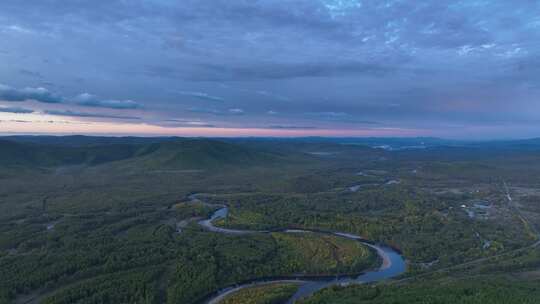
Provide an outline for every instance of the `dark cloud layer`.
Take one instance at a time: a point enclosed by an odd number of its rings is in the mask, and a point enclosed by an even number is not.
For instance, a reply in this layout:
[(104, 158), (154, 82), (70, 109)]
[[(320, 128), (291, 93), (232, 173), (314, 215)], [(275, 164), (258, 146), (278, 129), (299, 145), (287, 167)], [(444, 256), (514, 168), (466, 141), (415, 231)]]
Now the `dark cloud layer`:
[(0, 112), (7, 113), (23, 114), (27, 114), (34, 113), (34, 110), (18, 107), (0, 107)]
[(21, 89), (16, 89), (9, 86), (0, 84), (0, 100), (14, 102), (19, 102), (26, 101), (30, 100), (45, 103), (61, 103), (63, 100), (63, 98), (50, 92), (50, 91), (45, 88), (40, 87), (34, 88), (29, 87)]
[(104, 100), (100, 99), (96, 96), (86, 93), (78, 95), (75, 99), (78, 105), (82, 106), (103, 108), (118, 109), (134, 109), (141, 108), (141, 105), (133, 101), (129, 100)]
[(290, 125), (271, 125), (266, 127), (269, 129), (286, 130), (314, 130), (318, 127), (308, 126)]
[(346, 129), (377, 127), (422, 129), (442, 135), (467, 137), (474, 131), (480, 132), (478, 136), (498, 136), (500, 121), (529, 126), (530, 133), (508, 136), (540, 136), (540, 127), (531, 123), (540, 119), (540, 17), (540, 2), (527, 0), (439, 0), (417, 1), (395, 0), (276, 0), (242, 1), (96, 0), (91, 2), (60, 0), (2, 0), (0, 4), (0, 84), (0, 101), (32, 101), (98, 108), (105, 111), (137, 111), (143, 120), (152, 121), (182, 117), (188, 119), (212, 120), (213, 124), (233, 126), (284, 126), (290, 129), (322, 124), (325, 128)]
[(35, 101), (43, 103), (74, 103), (77, 105), (87, 107), (105, 108), (116, 109), (137, 109), (143, 107), (139, 104), (130, 100), (106, 100), (100, 99), (96, 96), (88, 93), (82, 93), (73, 98), (65, 97), (51, 92), (47, 89), (42, 87), (34, 88), (29, 87), (21, 89), (17, 89), (6, 85), (0, 84), (0, 101), (16, 102), (31, 101)]
[(265, 63), (240, 66), (225, 66), (221, 64), (209, 64), (199, 65), (204, 72), (197, 74), (186, 75), (188, 79), (198, 81), (234, 81), (273, 80), (312, 77), (339, 77), (353, 75), (380, 76), (391, 72), (392, 68), (377, 64), (358, 62), (333, 62), (329, 63), (321, 62), (291, 63), (276, 63), (269, 62)]
[(64, 116), (74, 117), (93, 118), (119, 119), (122, 120), (140, 120), (141, 118), (139, 117), (108, 114), (95, 113), (79, 112), (67, 110), (45, 110), (44, 113), (49, 115)]
[(216, 96), (211, 95), (207, 93), (201, 92), (197, 92), (179, 91), (175, 91), (178, 95), (183, 96), (189, 97), (202, 100), (217, 102), (223, 102), (224, 100), (223, 98)]
[(231, 116), (244, 115), (245, 111), (242, 109), (237, 108), (233, 108), (225, 110), (221, 110), (213, 108), (196, 107), (192, 107), (187, 109), (188, 112), (204, 114), (208, 114), (222, 116)]

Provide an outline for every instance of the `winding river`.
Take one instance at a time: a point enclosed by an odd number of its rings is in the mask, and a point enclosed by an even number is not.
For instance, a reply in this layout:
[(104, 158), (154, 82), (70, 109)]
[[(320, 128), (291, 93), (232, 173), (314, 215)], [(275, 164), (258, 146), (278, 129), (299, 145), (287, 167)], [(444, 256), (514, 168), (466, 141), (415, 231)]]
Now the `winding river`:
[[(297, 276), (274, 278), (256, 279), (223, 289), (219, 291), (206, 301), (207, 304), (217, 304), (227, 296), (242, 289), (266, 284), (277, 283), (298, 283), (300, 286), (296, 293), (287, 301), (287, 304), (295, 303), (299, 299), (309, 296), (322, 289), (333, 285), (354, 284), (376, 282), (395, 277), (405, 272), (406, 268), (406, 264), (404, 259), (401, 254), (391, 247), (371, 242), (353, 234), (336, 232), (301, 230), (296, 229), (292, 230), (288, 229), (281, 232), (290, 233), (294, 233), (315, 232), (325, 234), (329, 234), (348, 239), (357, 241), (373, 249), (379, 256), (382, 262), (378, 269), (366, 272), (356, 276), (345, 275), (343, 276), (331, 276), (317, 278), (313, 277)], [(221, 208), (214, 212), (209, 219), (199, 221), (198, 223), (207, 230), (218, 233), (232, 234), (241, 235), (259, 233), (269, 233), (269, 231), (239, 230), (229, 229), (217, 227), (212, 224), (216, 220), (228, 217), (228, 207), (222, 205)], [(191, 201), (196, 201), (201, 202), (196, 194), (190, 196)]]

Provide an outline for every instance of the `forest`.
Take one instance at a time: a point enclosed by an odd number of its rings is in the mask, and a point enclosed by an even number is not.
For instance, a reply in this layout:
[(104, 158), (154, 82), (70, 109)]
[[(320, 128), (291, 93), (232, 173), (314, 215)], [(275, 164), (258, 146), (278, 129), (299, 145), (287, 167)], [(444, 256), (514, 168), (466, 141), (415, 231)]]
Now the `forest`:
[(434, 282), (425, 282), (411, 286), (387, 286), (383, 288), (378, 286), (362, 286), (334, 287), (326, 289), (316, 294), (311, 298), (300, 302), (304, 304), (315, 304), (330, 303), (341, 304), (364, 303), (379, 304), (402, 303), (423, 303), (452, 304), (456, 303), (469, 304), (481, 304), (485, 303), (502, 304), (528, 304), (537, 303), (540, 296), (540, 280), (535, 280), (528, 282), (519, 282), (511, 281), (507, 278), (481, 278), (456, 281), (452, 280), (441, 280)]
[[(301, 303), (398, 303), (404, 298), (410, 303), (532, 303), (537, 299), (540, 262), (537, 228), (540, 223), (539, 154), (530, 148), (522, 149), (469, 147), (465, 148), (441, 147), (419, 151), (387, 151), (363, 145), (346, 145), (334, 142), (231, 140), (227, 141), (168, 139), (151, 140), (82, 138), (67, 139), (62, 143), (52, 140), (22, 137), (1, 140), (0, 151), (5, 151), (0, 171), (0, 303), (205, 303), (221, 291), (255, 280), (359, 274), (379, 268), (382, 261), (373, 249), (357, 241), (335, 236), (332, 232), (352, 233), (377, 244), (386, 244), (401, 253), (407, 264), (406, 272), (389, 280), (366, 285), (332, 286), (319, 291)], [(295, 293), (298, 286), (283, 283), (242, 288), (224, 298), (222, 303), (281, 303)], [(215, 226), (244, 230), (264, 230), (269, 232), (238, 235), (211, 232), (198, 224), (224, 205), (229, 208), (228, 217), (214, 221)], [(306, 229), (312, 232), (290, 233), (286, 229)], [(189, 198), (197, 192), (200, 202)], [(523, 178), (524, 167), (529, 177)]]

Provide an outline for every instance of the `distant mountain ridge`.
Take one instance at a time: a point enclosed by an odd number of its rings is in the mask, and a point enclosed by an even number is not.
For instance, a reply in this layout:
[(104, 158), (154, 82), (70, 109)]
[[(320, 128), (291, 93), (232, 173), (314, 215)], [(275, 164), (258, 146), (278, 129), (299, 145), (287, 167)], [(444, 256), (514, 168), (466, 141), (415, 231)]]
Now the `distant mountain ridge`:
[(179, 140), (183, 138), (177, 137), (136, 137), (132, 136), (118, 137), (96, 136), (75, 135), (59, 136), (37, 136), (23, 135), (21, 136), (7, 136), (2, 138), (5, 140), (14, 141), (14, 142), (46, 145), (69, 146), (73, 147), (92, 146), (101, 145), (124, 144), (139, 145), (165, 142)]
[(134, 166), (138, 166), (150, 169), (204, 169), (228, 166), (240, 166), (266, 164), (276, 159), (278, 155), (265, 150), (252, 148), (246, 145), (207, 139), (186, 139), (145, 145), (140, 151), (141, 156), (127, 160)]
[(38, 136), (23, 135), (19, 136), (10, 136), (0, 137), (0, 140), (6, 140), (24, 143), (70, 146), (85, 146), (115, 144), (133, 144), (137, 145), (184, 141), (187, 140), (213, 140), (225, 142), (283, 142), (316, 143), (355, 144), (362, 144), (368, 146), (382, 146), (386, 145), (395, 147), (406, 146), (418, 146), (422, 145), (429, 146), (508, 146), (513, 145), (540, 146), (540, 138), (521, 139), (507, 140), (509, 139), (491, 140), (468, 140), (448, 139), (433, 137), (295, 137), (291, 138), (269, 137), (208, 138), (202, 137), (187, 138), (183, 137), (141, 137), (131, 136), (119, 137), (97, 136), (74, 135), (62, 136)]
[(530, 151), (534, 153), (540, 150), (540, 139), (473, 142), (444, 140), (433, 138), (308, 138), (288, 139), (276, 138), (272, 139), (242, 138), (217, 139), (168, 137), (152, 138), (134, 137), (44, 136), (17, 136), (0, 138), (0, 167), (50, 167), (72, 165), (82, 165), (93, 166), (108, 163), (118, 162), (126, 168), (135, 168), (153, 170), (164, 170), (203, 169), (233, 166), (268, 166), (277, 160), (302, 161), (314, 158), (317, 153), (335, 154), (350, 151), (356, 153), (363, 149), (377, 149), (384, 153), (398, 153), (402, 156), (424, 157), (435, 150), (450, 157), (465, 156), (482, 157), (484, 152), (503, 154), (512, 151)]
[(277, 158), (277, 154), (239, 144), (206, 139), (191, 139), (169, 138), (165, 140), (158, 140), (148, 139), (149, 143), (143, 138), (127, 138), (113, 139), (107, 138), (66, 137), (62, 138), (33, 138), (29, 140), (16, 141), (0, 139), (0, 166), (23, 167), (50, 167), (70, 165), (96, 165), (113, 162), (121, 161), (132, 166), (149, 169), (198, 169), (233, 165), (237, 166), (263, 164)]
[(137, 155), (139, 147), (132, 145), (119, 144), (98, 146), (92, 147), (70, 147), (51, 145), (45, 145), (30, 143), (22, 143), (5, 140), (0, 140), (0, 165), (9, 166), (21, 166), (25, 167), (29, 166), (48, 167), (64, 165), (71, 165), (84, 164), (93, 165), (128, 158)]

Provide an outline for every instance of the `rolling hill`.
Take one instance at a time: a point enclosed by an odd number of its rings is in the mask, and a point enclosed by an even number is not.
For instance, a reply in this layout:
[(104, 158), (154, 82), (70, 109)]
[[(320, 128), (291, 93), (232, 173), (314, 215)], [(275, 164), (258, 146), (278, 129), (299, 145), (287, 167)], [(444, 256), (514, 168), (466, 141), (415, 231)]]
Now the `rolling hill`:
[(91, 166), (120, 161), (123, 166), (136, 167), (143, 169), (205, 169), (214, 167), (256, 165), (270, 162), (279, 156), (275, 153), (238, 144), (206, 139), (180, 139), (161, 141), (157, 141), (150, 143), (126, 143), (122, 138), (115, 144), (113, 140), (105, 144), (97, 144), (98, 140), (85, 139), (84, 141), (92, 144), (88, 146), (80, 146), (81, 138), (72, 138), (76, 141), (75, 145), (69, 142), (71, 138), (64, 138), (66, 142), (62, 144), (19, 142), (8, 140), (0, 140), (0, 166), (19, 167), (50, 167), (72, 165), (84, 165)]

